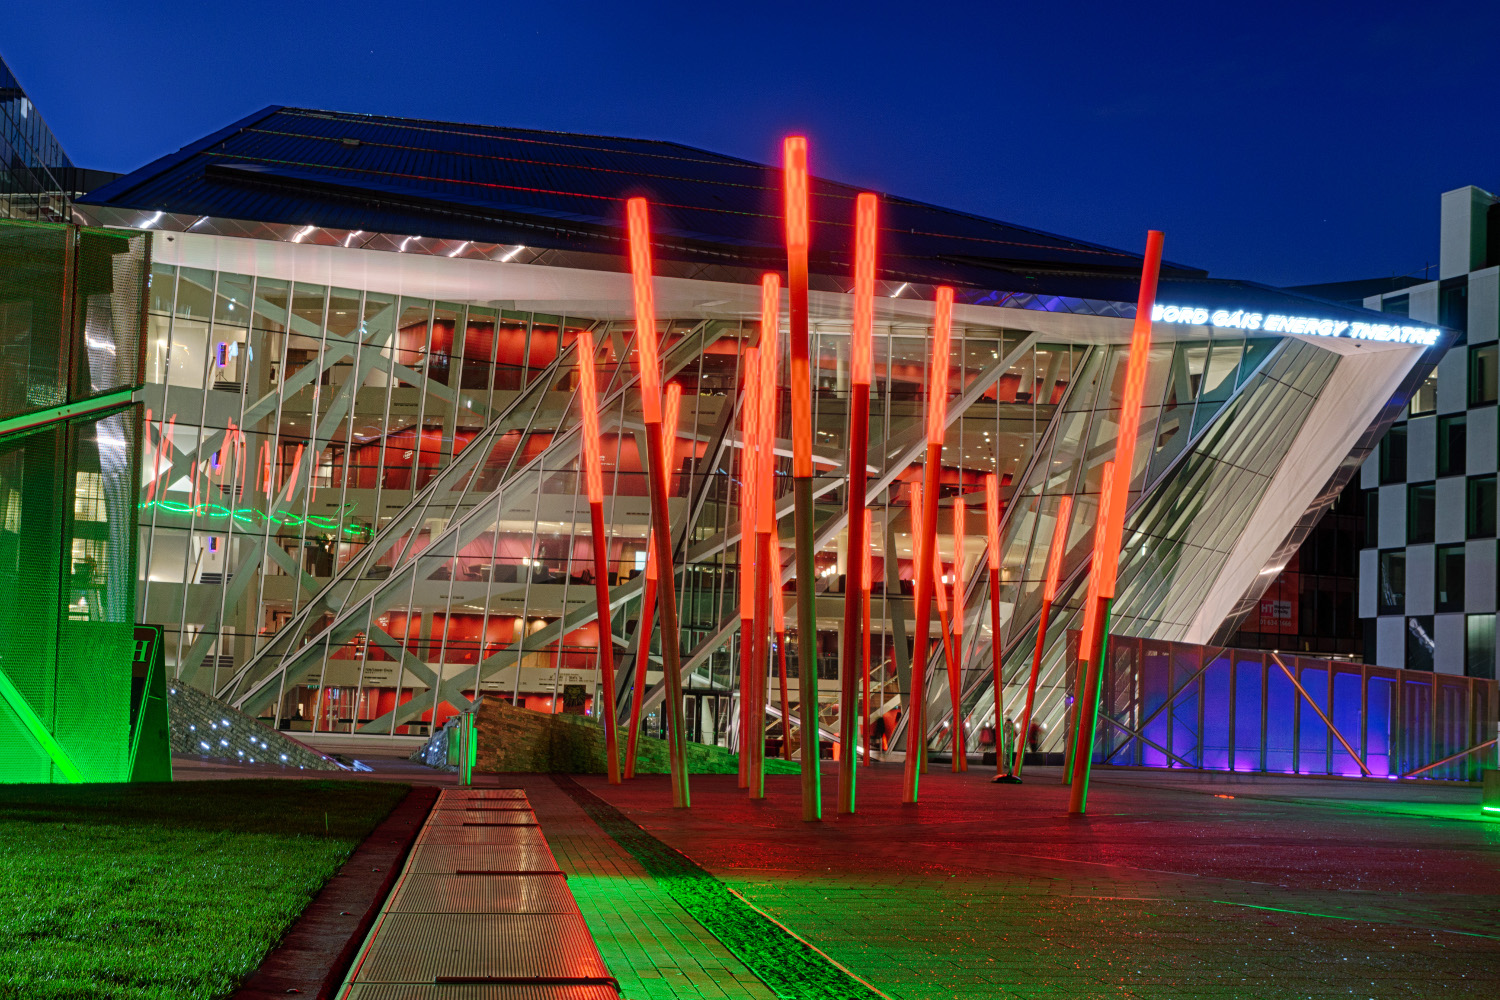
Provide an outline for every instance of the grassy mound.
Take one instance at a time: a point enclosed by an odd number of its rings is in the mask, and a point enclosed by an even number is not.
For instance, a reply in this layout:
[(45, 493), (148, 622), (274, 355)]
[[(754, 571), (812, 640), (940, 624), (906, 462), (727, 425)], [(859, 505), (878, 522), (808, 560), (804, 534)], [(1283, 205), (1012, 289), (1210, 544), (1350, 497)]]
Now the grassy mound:
[(0, 998), (211, 998), (226, 996), (263, 958), (325, 882), (408, 790), (404, 785), (324, 781), (229, 781), (131, 785), (0, 785)]

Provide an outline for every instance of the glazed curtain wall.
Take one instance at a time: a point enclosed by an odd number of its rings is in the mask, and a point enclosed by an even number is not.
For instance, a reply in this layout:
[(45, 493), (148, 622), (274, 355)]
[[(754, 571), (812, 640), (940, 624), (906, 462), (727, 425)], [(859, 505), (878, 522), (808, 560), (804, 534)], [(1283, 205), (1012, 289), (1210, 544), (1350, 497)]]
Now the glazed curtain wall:
[[(146, 534), (142, 596), (149, 618), (167, 628), (168, 660), (185, 680), (210, 688), (262, 643), (423, 486), (462, 449), (496, 409), (506, 406), (552, 359), (570, 328), (561, 317), (541, 316), (197, 269), (160, 266), (154, 269), (149, 317), (147, 470), (140, 497)], [(507, 444), (533, 453), (546, 443), (517, 430)]]
[(56, 225), (0, 223), (0, 781), (115, 781), (128, 779), (136, 586), (136, 492), (139, 479), (140, 410), (129, 399), (138, 382), (148, 238)]
[[(1303, 341), (1225, 337), (1208, 343), (1157, 344), (1145, 399), (1159, 401), (1143, 408), (1139, 440), (1153, 444), (1138, 451), (1111, 632), (1172, 639), (1187, 628), (1210, 581), (1214, 578), (1337, 362), (1337, 356)], [(1005, 631), (1007, 707), (1023, 696), (1030, 669), (1048, 543), (1061, 494), (1073, 491), (1075, 502), (1060, 589), (1049, 628), (1037, 704), (1049, 748), (1060, 748), (1071, 666), (1063, 637), (1078, 626), (1102, 466), (1112, 455), (1125, 349), (1117, 347), (1092, 355), (1040, 460), (1033, 464), (1005, 528), (1001, 602), (1012, 611), (1011, 626)], [(981, 717), (994, 710), (976, 667), (966, 679), (970, 705)], [(971, 609), (986, 597), (978, 585), (971, 593)], [(1220, 352), (1227, 358), (1217, 367), (1213, 356)]]
[[(149, 544), (142, 584), (151, 619), (167, 626), (169, 662), (179, 676), (295, 727), (407, 733), (484, 690), (519, 700), (549, 699), (570, 683), (593, 687), (599, 637), (592, 620), (592, 544), (578, 478), (571, 345), (578, 328), (591, 327), (600, 345), (610, 582), (619, 594), (611, 633), (628, 671), (641, 655), (640, 577), (645, 563), (646, 505), (628, 368), (631, 324), (403, 298), (373, 290), (331, 289), (234, 274), (159, 266), (153, 286), (149, 449), (141, 499)], [(742, 349), (759, 332), (751, 325), (687, 318), (662, 323), (668, 375), (685, 389), (672, 465), (684, 649), (697, 649), (719, 636), (737, 608), (738, 403)], [(974, 491), (986, 471), (1015, 481), (1066, 393), (1086, 350), (1040, 346), (1016, 353), (1022, 333), (978, 328), (958, 332), (949, 364), (956, 397), (987, 379), (950, 431), (948, 492)], [(924, 327), (885, 325), (878, 333), (871, 465), (894, 474), (877, 516), (877, 565), (890, 564), (876, 612), (902, 616), (902, 580), (911, 573), (902, 482), (912, 474), (894, 467), (907, 441), (918, 439), (930, 350)], [(842, 510), (848, 324), (816, 328), (817, 414), (823, 516)], [(733, 635), (701, 657), (687, 686), (695, 697), (721, 697), (734, 687)], [(836, 531), (819, 555), (818, 589), (837, 596), (847, 555)], [(820, 675), (837, 677), (837, 629), (828, 628)], [(708, 739), (728, 718), (713, 701), (700, 712)], [(979, 559), (983, 533), (970, 530), (965, 559)], [(895, 654), (887, 623), (874, 647)]]
[[(333, 684), (429, 689), (433, 703), (402, 700), (373, 719), (338, 719), (365, 731), (405, 727), (405, 720), (436, 709), (439, 717), (480, 688), (519, 700), (539, 692), (553, 698), (561, 684), (597, 682), (593, 674), (568, 670), (592, 662), (596, 639), (581, 630), (592, 614), (590, 548), (575, 462), (577, 447), (574, 407), (547, 401), (571, 381), (566, 359), (515, 407), (550, 437), (547, 452), (486, 485), (494, 499), (483, 498), (467, 465), (502, 435), (505, 420), (482, 433), (468, 457), (461, 457), (359, 558), (331, 586), (240, 675), (226, 694), (254, 710), (268, 711), (280, 689), (299, 691), (298, 713), (305, 710), (305, 690), (325, 690)], [(708, 652), (688, 682), (691, 698), (721, 698), (732, 688), (735, 659), (724, 646), (712, 646), (737, 609), (738, 569), (732, 539), (738, 484), (732, 422), (735, 397), (719, 389), (739, 381), (721, 362), (738, 360), (746, 330), (703, 322), (670, 338), (667, 375), (701, 391), (686, 398), (672, 458), (674, 526), (683, 534), (687, 566), (679, 576), (685, 645)], [(618, 625), (611, 631), (628, 652), (627, 669), (641, 661), (640, 573), (645, 561), (645, 507), (635, 471), (616, 454), (611, 468), (610, 537)], [(984, 404), (984, 418), (968, 431), (956, 426), (952, 480), (978, 484), (978, 473), (995, 468), (998, 433), (1015, 463), (1050, 416), (1029, 401)], [(1008, 376), (1008, 400), (1025, 392), (1017, 386), (1051, 378), (1055, 395), (1071, 376), (1074, 354), (1064, 349), (1016, 352), (1019, 335), (966, 345), (990, 375), (977, 398), (995, 397), (1001, 376)], [(838, 383), (840, 336), (831, 333), (822, 343), (828, 377), (819, 392), (819, 419), (833, 445), (822, 449), (828, 484), (841, 485), (837, 444), (843, 433), (843, 390)], [(634, 425), (636, 403), (606, 359), (605, 427)], [(892, 456), (902, 454), (901, 437), (917, 429), (908, 395), (894, 378), (895, 390), (884, 417), (901, 427), (884, 445)], [(454, 610), (432, 615), (427, 634), (393, 643), (390, 630), (396, 618), (431, 602)], [(841, 554), (835, 538), (820, 559), (819, 590), (838, 593)], [(511, 619), (509, 646), (489, 637), (478, 652), (469, 633), (487, 629), (497, 614)], [(407, 524), (427, 523), (428, 508), (448, 512), (450, 526), (414, 541)], [(473, 672), (445, 670), (444, 690), (433, 689), (438, 661), (474, 663)], [(837, 678), (838, 659), (832, 654), (821, 662), (820, 676)], [(837, 632), (829, 628), (818, 644), (830, 653), (837, 648)], [(699, 719), (726, 719), (715, 700)], [(836, 489), (823, 505), (830, 513), (843, 505)], [(970, 458), (983, 469), (963, 468), (965, 434)], [(1009, 346), (1018, 359), (1001, 364), (1001, 348)], [(956, 382), (968, 391), (977, 373), (964, 374)], [(908, 470), (892, 466), (896, 486)], [(506, 558), (519, 544), (528, 556)], [(710, 381), (711, 366), (724, 374)]]

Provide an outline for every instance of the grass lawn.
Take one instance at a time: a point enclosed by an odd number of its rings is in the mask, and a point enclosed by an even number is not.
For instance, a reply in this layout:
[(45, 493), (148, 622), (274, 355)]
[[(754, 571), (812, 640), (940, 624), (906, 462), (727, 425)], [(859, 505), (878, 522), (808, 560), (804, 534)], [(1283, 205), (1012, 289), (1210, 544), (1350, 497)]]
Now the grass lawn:
[(255, 967), (340, 864), (405, 794), (407, 786), (372, 782), (250, 780), (136, 785), (0, 785), (0, 998), (210, 998), (226, 996)]

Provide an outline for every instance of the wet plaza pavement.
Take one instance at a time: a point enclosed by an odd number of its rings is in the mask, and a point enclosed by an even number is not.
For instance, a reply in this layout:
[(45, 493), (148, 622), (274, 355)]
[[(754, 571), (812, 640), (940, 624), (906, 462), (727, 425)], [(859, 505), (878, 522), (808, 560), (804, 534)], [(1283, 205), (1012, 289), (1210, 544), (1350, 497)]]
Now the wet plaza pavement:
[[(871, 986), (892, 998), (1069, 997), (1396, 997), (1495, 996), (1500, 982), (1500, 822), (1481, 819), (1474, 788), (1125, 770), (1096, 771), (1087, 819), (1069, 819), (1056, 769), (1031, 768), (1024, 785), (993, 785), (985, 768), (958, 775), (936, 769), (924, 778), (919, 806), (900, 804), (899, 764), (860, 771), (860, 813), (849, 818), (832, 815), (835, 771), (824, 771), (825, 821), (801, 822), (797, 777), (768, 777), (768, 799), (751, 803), (730, 776), (694, 776), (692, 810), (673, 810), (665, 777), (642, 777), (617, 788), (592, 775), (577, 782)], [(700, 929), (686, 934), (709, 963), (663, 979), (651, 940), (604, 952), (612, 968), (631, 962), (650, 980), (649, 996), (757, 995), (738, 963)], [(580, 899), (597, 939), (638, 918), (627, 902), (595, 913)], [(568, 811), (570, 836), (591, 833), (587, 819)], [(537, 810), (550, 842), (560, 817)], [(721, 974), (729, 989), (711, 986)]]

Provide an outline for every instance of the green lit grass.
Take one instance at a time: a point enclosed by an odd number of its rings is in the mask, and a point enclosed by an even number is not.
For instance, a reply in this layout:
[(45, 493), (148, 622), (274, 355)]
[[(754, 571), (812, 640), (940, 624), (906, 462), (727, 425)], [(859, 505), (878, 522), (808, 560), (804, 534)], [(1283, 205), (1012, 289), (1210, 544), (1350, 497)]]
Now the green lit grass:
[(0, 998), (209, 998), (226, 996), (258, 963), (337, 868), (408, 790), (403, 785), (321, 781), (232, 781), (142, 785), (0, 786)]

